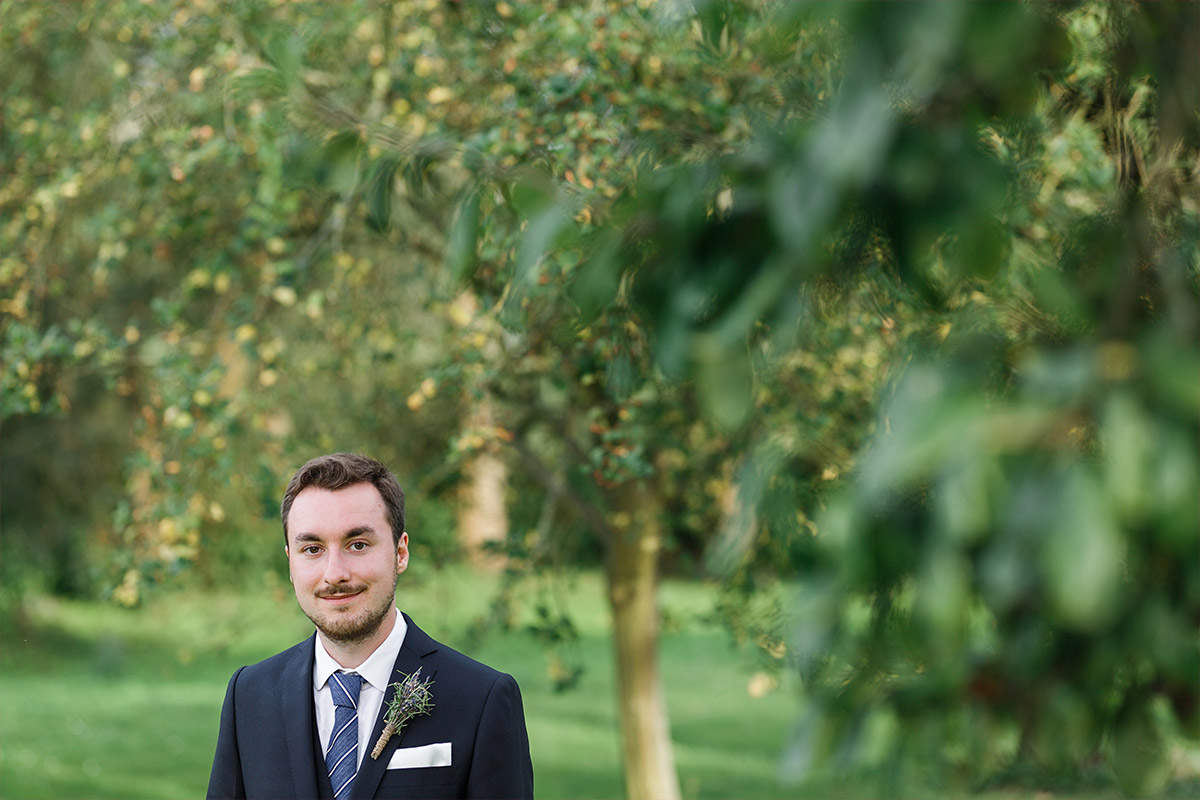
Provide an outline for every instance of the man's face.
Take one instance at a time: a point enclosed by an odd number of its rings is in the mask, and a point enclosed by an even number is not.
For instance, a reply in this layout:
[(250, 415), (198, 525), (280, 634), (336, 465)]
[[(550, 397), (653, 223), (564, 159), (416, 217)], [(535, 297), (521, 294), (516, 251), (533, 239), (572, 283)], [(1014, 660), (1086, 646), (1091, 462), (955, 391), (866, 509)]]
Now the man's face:
[(300, 608), (326, 638), (339, 643), (351, 644), (367, 640), (376, 632), (393, 607), (396, 579), (408, 566), (407, 534), (402, 534), (399, 546), (395, 545), (382, 499), (377, 489), (369, 483), (360, 483), (335, 491), (314, 487), (306, 488), (297, 495), (289, 512), (287, 549), (290, 577)]

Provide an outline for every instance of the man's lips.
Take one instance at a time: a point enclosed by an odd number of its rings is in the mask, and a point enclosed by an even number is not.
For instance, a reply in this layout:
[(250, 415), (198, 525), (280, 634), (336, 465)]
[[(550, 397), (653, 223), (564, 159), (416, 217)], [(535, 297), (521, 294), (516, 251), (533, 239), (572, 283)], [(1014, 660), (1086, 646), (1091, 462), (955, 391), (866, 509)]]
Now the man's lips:
[(349, 603), (364, 591), (360, 589), (355, 591), (322, 594), (317, 596), (322, 600), (333, 605), (343, 605)]

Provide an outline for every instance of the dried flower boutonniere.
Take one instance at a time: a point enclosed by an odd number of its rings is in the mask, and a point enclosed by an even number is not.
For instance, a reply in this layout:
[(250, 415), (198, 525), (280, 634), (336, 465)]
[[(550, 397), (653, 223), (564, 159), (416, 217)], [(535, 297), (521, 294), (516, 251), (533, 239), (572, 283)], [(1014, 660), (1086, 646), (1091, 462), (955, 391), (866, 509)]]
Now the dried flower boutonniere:
[(429, 713), (433, 706), (429, 687), (433, 682), (429, 679), (422, 681), (418, 678), (422, 669), (418, 668), (414, 673), (405, 677), (403, 681), (392, 683), (395, 691), (384, 718), (385, 726), (371, 753), (372, 759), (377, 759), (392, 735), (400, 731), (407, 722), (414, 717)]

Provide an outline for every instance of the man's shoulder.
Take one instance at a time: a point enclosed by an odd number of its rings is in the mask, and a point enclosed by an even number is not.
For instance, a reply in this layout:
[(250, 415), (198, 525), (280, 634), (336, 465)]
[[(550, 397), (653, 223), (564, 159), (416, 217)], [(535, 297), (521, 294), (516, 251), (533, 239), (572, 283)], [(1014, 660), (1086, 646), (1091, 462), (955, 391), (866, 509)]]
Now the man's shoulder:
[(432, 638), (409, 620), (409, 631), (404, 646), (415, 651), (418, 656), (430, 656), (436, 659), (439, 674), (445, 670), (455, 674), (470, 675), (474, 681), (484, 682), (488, 685), (506, 674), (465, 654), (458, 650)]
[(437, 654), (439, 661), (439, 669), (451, 668), (494, 680), (504, 674), (500, 671), (469, 656), (451, 647), (439, 643)]

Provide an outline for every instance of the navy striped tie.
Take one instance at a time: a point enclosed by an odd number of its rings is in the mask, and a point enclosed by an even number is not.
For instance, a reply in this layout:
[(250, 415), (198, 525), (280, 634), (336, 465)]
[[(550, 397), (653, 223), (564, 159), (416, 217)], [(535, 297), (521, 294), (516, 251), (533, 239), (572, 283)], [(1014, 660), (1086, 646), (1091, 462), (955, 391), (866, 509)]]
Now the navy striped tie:
[(334, 725), (326, 757), (326, 762), (335, 798), (343, 800), (348, 794), (357, 772), (358, 744), (358, 714), (357, 705), (363, 678), (355, 673), (342, 673), (334, 672), (329, 682), (335, 707)]

